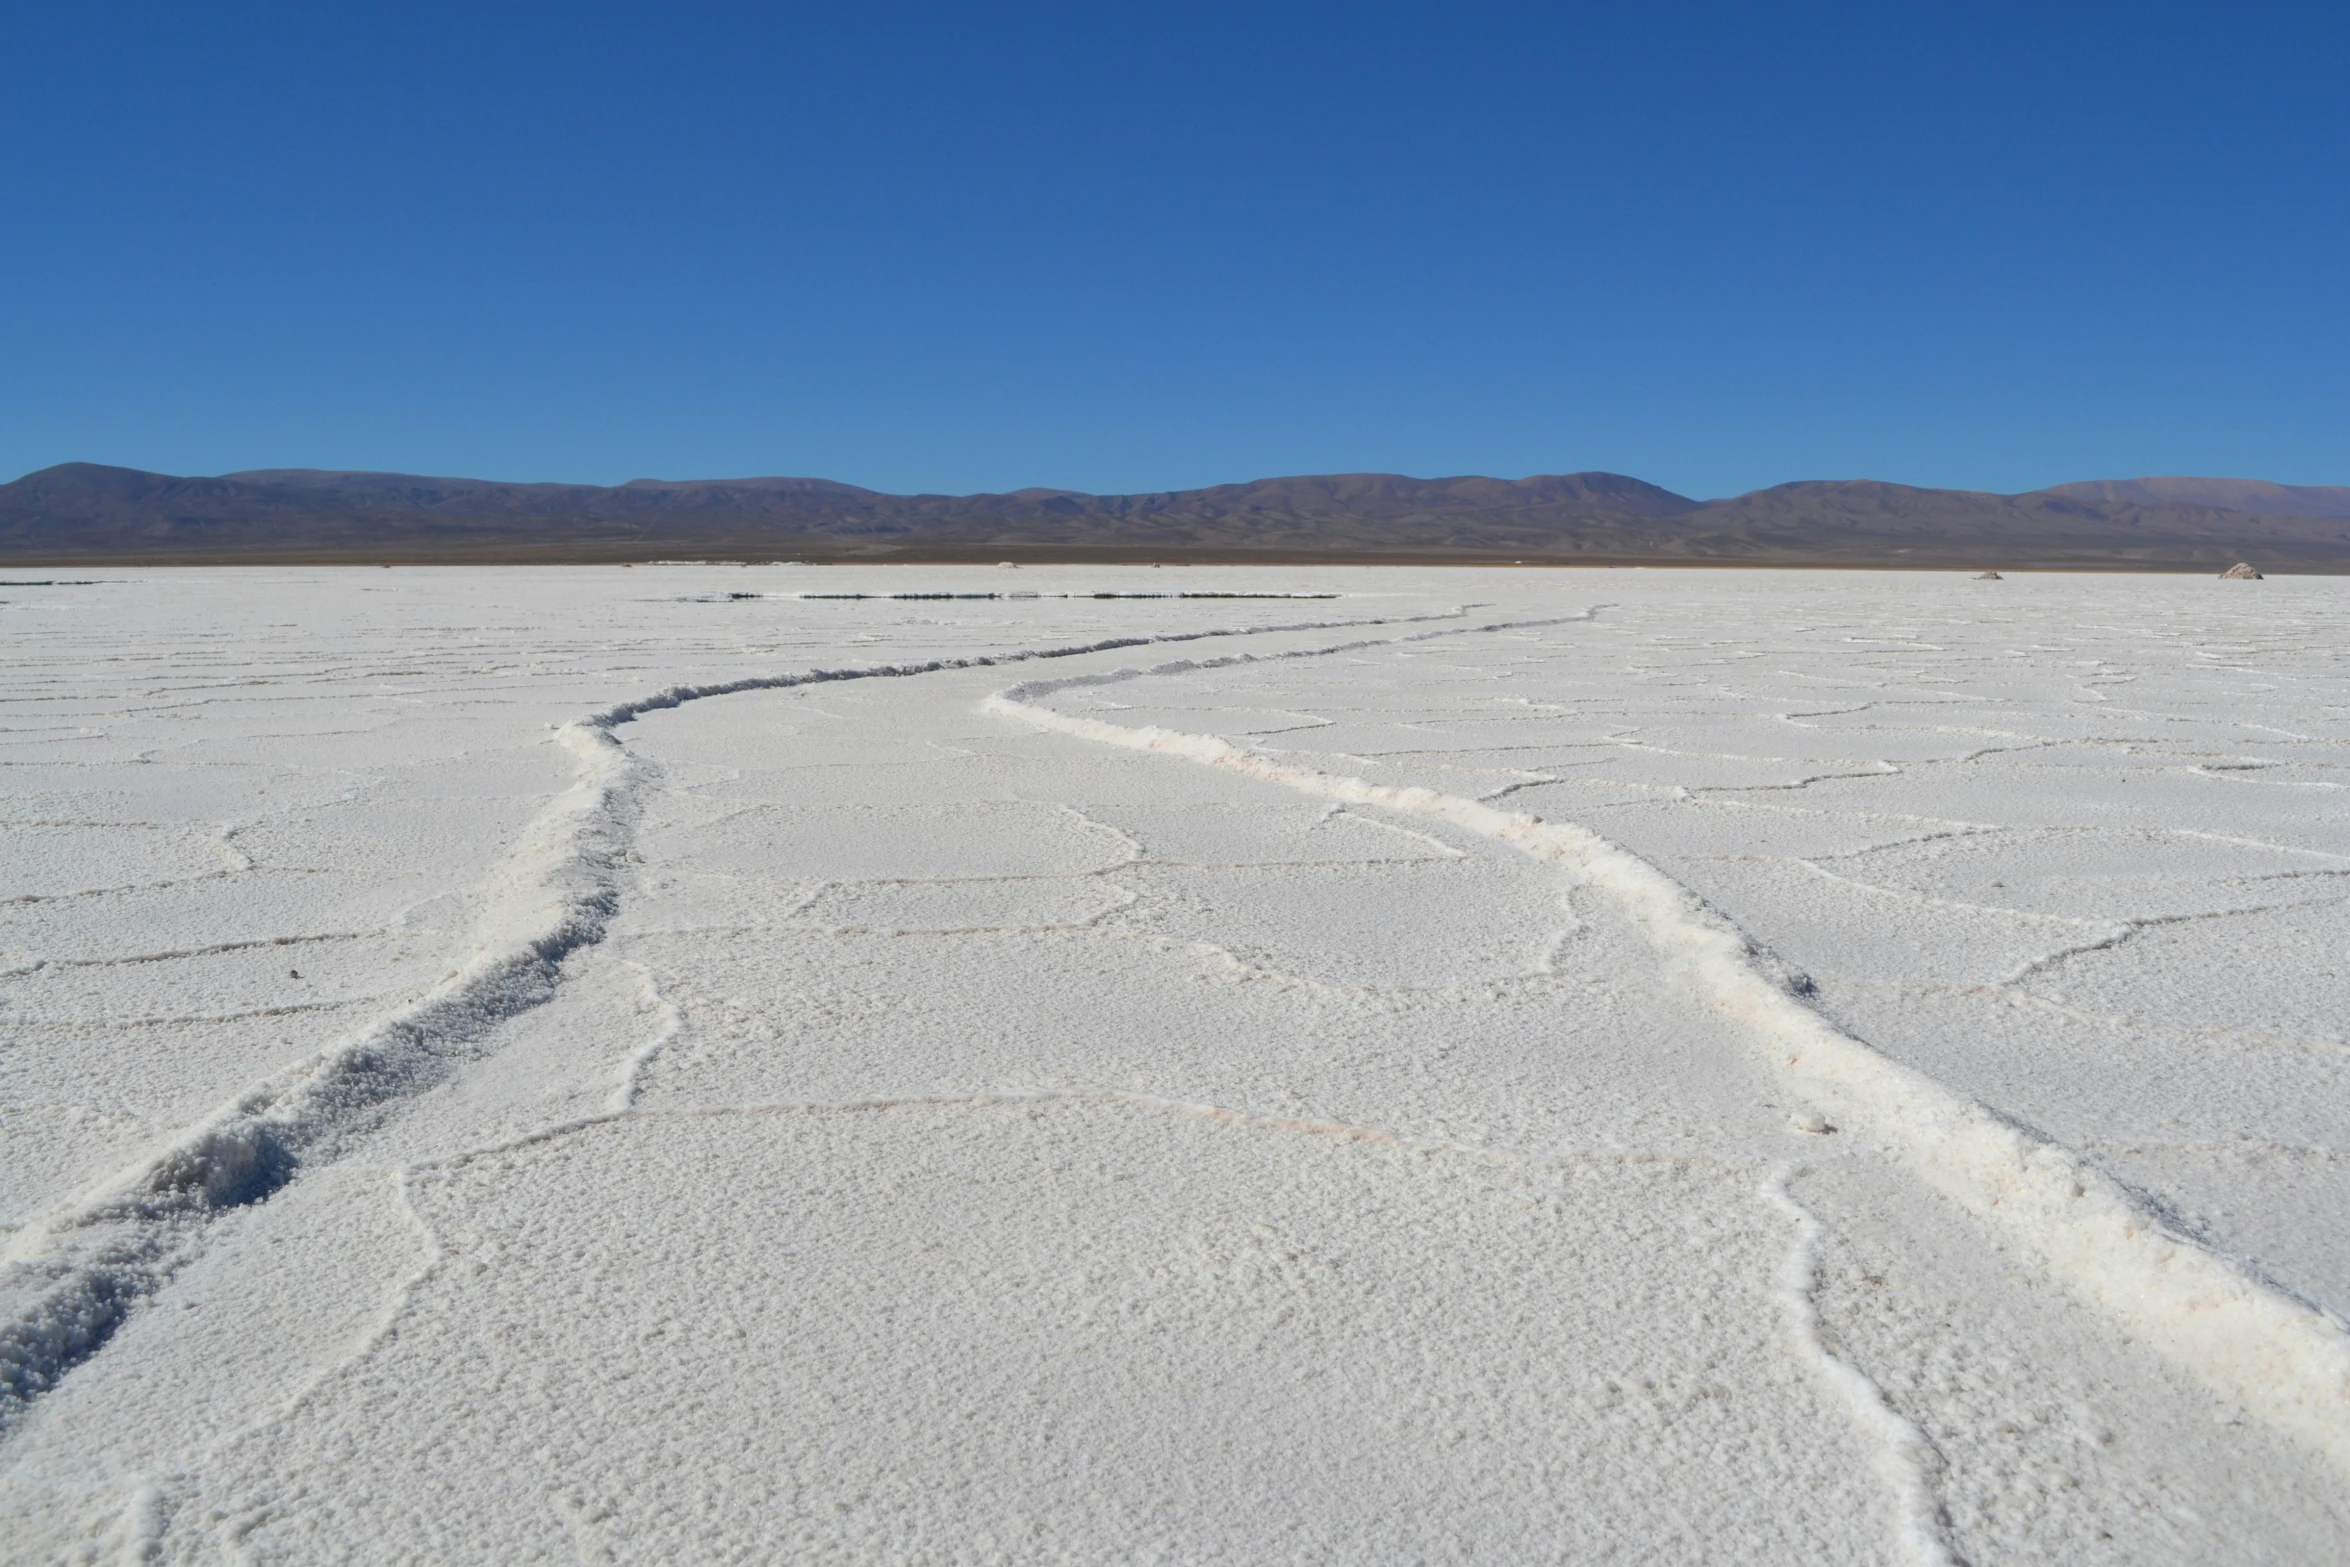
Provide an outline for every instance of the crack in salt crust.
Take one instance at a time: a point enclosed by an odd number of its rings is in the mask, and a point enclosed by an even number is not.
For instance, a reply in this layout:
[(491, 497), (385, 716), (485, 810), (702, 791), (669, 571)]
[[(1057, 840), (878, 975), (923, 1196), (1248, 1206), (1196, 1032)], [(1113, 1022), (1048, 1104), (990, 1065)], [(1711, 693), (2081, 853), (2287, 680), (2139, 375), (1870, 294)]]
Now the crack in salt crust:
[[(600, 943), (618, 907), (645, 770), (613, 732), (639, 716), (709, 697), (857, 679), (902, 677), (1224, 637), (1375, 627), (1462, 618), (1462, 609), (1444, 613), (1182, 632), (906, 664), (804, 672), (671, 687), (560, 726), (553, 737), (576, 759), (575, 779), (529, 823), (478, 892), (477, 944), (470, 961), (424, 993), (335, 1045), (257, 1082), (150, 1154), (104, 1178), (81, 1196), (8, 1234), (0, 1250), (0, 1289), (8, 1300), (0, 1324), (0, 1435), (70, 1370), (103, 1347), (134, 1308), (191, 1258), (210, 1219), (279, 1191), (311, 1160), (445, 1078), (500, 1022), (552, 999), (568, 955)], [(614, 1094), (631, 1096), (642, 1064), (633, 1060)]]
[(1823, 1335), (1815, 1297), (1818, 1246), (1825, 1227), (1788, 1190), (1796, 1167), (1777, 1165), (1760, 1191), (1765, 1200), (1794, 1223), (1795, 1234), (1781, 1267), (1778, 1292), (1791, 1346), (1843, 1400), (1857, 1427), (1877, 1444), (1873, 1465), (1894, 1501), (1897, 1543), (1903, 1559), (1917, 1567), (1960, 1567), (1947, 1541), (1948, 1522), (1934, 1488), (1944, 1466), (1942, 1456), (1922, 1430), (1894, 1408), (1881, 1388), (1853, 1363), (1835, 1353)]
[[(2310, 1304), (2188, 1238), (2079, 1153), (1883, 1054), (1804, 1004), (1801, 984), (1717, 911), (1651, 864), (1579, 825), (1508, 812), (1468, 798), (1321, 772), (1212, 736), (1077, 717), (1043, 704), (1057, 692), (1311, 655), (1331, 649), (1195, 660), (1017, 685), (986, 698), (982, 707), (1044, 730), (1223, 768), (1322, 798), (1436, 819), (1513, 845), (1537, 860), (1560, 865), (1613, 898), (1643, 931), (1671, 974), (1714, 1008), (1744, 1023), (1766, 1064), (1793, 1094), (1882, 1143), (1894, 1159), (2038, 1259), (2057, 1278), (2221, 1396), (2320, 1450), (2337, 1468), (2350, 1473), (2350, 1332)], [(1397, 640), (1472, 633), (1499, 627), (1460, 627)]]

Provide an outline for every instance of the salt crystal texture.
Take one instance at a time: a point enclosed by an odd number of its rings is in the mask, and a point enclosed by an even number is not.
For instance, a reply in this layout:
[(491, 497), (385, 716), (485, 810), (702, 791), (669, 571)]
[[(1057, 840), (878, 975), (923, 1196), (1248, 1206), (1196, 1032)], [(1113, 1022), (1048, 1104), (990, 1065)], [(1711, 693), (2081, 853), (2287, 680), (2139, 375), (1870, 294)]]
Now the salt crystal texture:
[(1986, 600), (1930, 575), (1192, 568), (1173, 597), (1137, 569), (1026, 566), (1017, 597), (988, 568), (660, 566), (632, 569), (138, 571), (1, 602), (0, 1191), (0, 1538), (24, 1561), (998, 1560), (2325, 1561), (2350, 1556), (2350, 984), (2348, 587), (2288, 577), (2242, 607), (2166, 577), (2027, 576)]

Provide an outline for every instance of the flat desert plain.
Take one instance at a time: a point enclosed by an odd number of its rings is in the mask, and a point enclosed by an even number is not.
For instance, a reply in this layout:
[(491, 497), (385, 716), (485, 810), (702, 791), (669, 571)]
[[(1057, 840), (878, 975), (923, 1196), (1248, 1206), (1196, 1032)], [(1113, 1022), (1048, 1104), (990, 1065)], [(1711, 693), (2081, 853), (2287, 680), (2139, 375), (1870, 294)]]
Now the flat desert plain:
[(0, 1555), (24, 1561), (2323, 1563), (2350, 1554), (2350, 580), (1579, 570), (676, 567), (21, 572), (0, 590), (0, 1201)]

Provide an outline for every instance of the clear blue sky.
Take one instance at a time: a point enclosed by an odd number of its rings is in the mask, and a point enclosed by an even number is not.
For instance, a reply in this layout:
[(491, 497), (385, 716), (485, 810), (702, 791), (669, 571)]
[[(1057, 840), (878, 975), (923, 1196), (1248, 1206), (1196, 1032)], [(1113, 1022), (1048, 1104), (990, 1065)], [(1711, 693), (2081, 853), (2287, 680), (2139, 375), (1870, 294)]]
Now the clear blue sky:
[(370, 467), (534, 480), (812, 473), (888, 489), (1175, 488), (1293, 471), (1626, 472), (1701, 496), (1820, 476), (2013, 490), (2074, 478), (2187, 472), (2350, 484), (2350, 7), (2334, 4), (1381, 4), (966, 4), (167, 5), (27, 2), (0, 20), (0, 477), (71, 459), (204, 474), (251, 466)]

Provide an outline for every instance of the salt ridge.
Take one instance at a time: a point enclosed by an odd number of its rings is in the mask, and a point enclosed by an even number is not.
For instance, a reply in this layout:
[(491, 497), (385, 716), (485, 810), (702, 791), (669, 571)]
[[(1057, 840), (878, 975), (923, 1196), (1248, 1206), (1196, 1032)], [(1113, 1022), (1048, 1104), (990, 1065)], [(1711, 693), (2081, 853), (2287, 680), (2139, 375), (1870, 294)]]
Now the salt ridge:
[(1880, 1387), (1855, 1365), (1835, 1353), (1823, 1336), (1815, 1296), (1818, 1245), (1825, 1228), (1788, 1190), (1795, 1168), (1784, 1164), (1776, 1167), (1761, 1190), (1765, 1200), (1794, 1223), (1796, 1233), (1781, 1268), (1779, 1294), (1791, 1344), (1844, 1401), (1856, 1424), (1877, 1442), (1876, 1468), (1895, 1499), (1898, 1541), (1905, 1559), (1917, 1567), (1956, 1567), (1957, 1560), (1946, 1542), (1947, 1525), (1933, 1485), (1942, 1463), (1925, 1434), (1891, 1405)]
[[(496, 1025), (553, 997), (566, 956), (600, 941), (618, 906), (643, 769), (612, 731), (644, 714), (710, 697), (855, 679), (893, 678), (1223, 637), (1359, 628), (1460, 618), (1459, 609), (1442, 614), (1311, 622), (1141, 636), (917, 663), (813, 670), (664, 689), (558, 727), (553, 736), (578, 762), (574, 781), (527, 825), (481, 889), (473, 957), (417, 999), (316, 1055), (270, 1074), (143, 1157), (9, 1236), (1, 1252), (0, 1435), (70, 1370), (101, 1348), (137, 1303), (160, 1287), (195, 1251), (208, 1221), (280, 1190), (304, 1164), (396, 1103), (439, 1083)], [(615, 1104), (632, 1096), (640, 1062), (633, 1056), (613, 1094)]]
[[(1864, 1131), (1927, 1183), (2031, 1253), (2057, 1278), (2221, 1396), (2313, 1447), (2350, 1474), (2350, 1335), (2328, 1315), (2175, 1230), (2118, 1182), (2073, 1150), (1884, 1055), (1831, 1023), (1799, 998), (1808, 983), (1785, 972), (1728, 920), (1659, 869), (1591, 831), (1424, 788), (1387, 786), (1280, 761), (1217, 737), (1077, 717), (1042, 705), (1041, 699), (1072, 689), (1339, 651), (1315, 649), (1166, 664), (1020, 684), (986, 698), (982, 707), (1054, 732), (1227, 769), (1326, 799), (1373, 806), (1448, 822), (1564, 867), (1614, 899), (1640, 927), (1672, 973), (1713, 1006), (1747, 1024), (1767, 1066), (1790, 1091), (1851, 1130)], [(1499, 625), (1457, 628), (1393, 640), (1502, 629)]]

